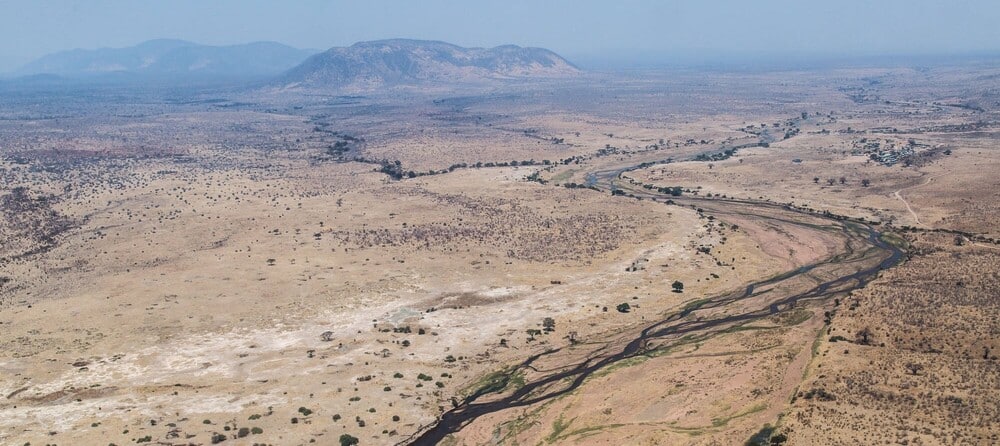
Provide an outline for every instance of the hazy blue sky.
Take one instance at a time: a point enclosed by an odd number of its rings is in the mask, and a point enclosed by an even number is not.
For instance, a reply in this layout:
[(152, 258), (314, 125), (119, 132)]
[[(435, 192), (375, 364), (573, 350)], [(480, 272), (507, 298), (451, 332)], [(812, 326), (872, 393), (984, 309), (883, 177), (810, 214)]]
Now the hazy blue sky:
[(1000, 50), (1000, 0), (825, 0), (670, 1), (666, 0), (507, 0), (495, 1), (397, 0), (331, 1), (309, 0), (260, 1), (256, 0), (86, 0), (0, 0), (0, 71), (8, 71), (46, 53), (67, 49), (129, 46), (152, 38), (177, 38), (210, 44), (230, 44), (269, 39), (299, 47), (320, 48), (347, 45), (357, 41), (396, 37), (444, 40), (465, 46), (490, 46), (507, 43), (547, 47), (573, 59), (618, 54), (626, 59), (638, 55), (665, 57), (670, 53), (713, 54), (752, 52), (811, 54), (946, 53)]

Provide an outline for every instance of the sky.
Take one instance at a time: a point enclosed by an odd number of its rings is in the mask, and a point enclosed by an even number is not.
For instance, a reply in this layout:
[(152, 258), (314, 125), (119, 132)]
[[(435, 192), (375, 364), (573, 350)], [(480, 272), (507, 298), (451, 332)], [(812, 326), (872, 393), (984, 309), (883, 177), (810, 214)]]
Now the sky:
[(497, 0), (367, 0), (347, 1), (295, 0), (0, 0), (0, 72), (10, 71), (46, 53), (77, 48), (125, 47), (156, 38), (174, 38), (215, 45), (271, 40), (302, 48), (324, 49), (360, 41), (399, 37), (447, 41), (464, 46), (516, 45), (545, 47), (573, 60), (633, 64), (640, 61), (667, 62), (672, 59), (710, 59), (754, 55), (814, 57), (895, 54), (913, 55), (1000, 52), (1000, 0), (825, 0), (688, 0)]

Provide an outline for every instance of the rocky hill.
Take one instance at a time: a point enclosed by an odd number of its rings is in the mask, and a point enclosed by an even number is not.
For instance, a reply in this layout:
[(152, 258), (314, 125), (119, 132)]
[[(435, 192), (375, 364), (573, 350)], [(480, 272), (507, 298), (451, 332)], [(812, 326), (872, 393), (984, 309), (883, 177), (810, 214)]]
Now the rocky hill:
[(357, 43), (348, 47), (336, 47), (312, 56), (279, 78), (278, 84), (284, 87), (301, 87), (369, 90), (392, 86), (465, 83), (476, 83), (497, 80), (564, 77), (578, 74), (579, 70), (572, 64), (552, 51), (540, 48), (526, 48), (513, 45), (507, 45), (490, 48), (465, 48), (444, 42), (394, 39)]

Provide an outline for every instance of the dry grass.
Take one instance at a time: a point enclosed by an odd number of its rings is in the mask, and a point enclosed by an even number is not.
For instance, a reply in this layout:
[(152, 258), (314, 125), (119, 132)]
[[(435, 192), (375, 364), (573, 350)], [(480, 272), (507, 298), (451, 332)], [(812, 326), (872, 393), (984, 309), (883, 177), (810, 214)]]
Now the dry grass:
[[(346, 432), (374, 444), (393, 444), (430, 422), (483, 377), (551, 348), (564, 348), (545, 365), (556, 368), (579, 359), (597, 343), (623, 339), (643, 325), (712, 296), (832, 255), (845, 246), (824, 232), (734, 214), (714, 219), (693, 209), (562, 185), (587, 183), (588, 173), (649, 164), (616, 183), (630, 193), (644, 185), (680, 186), (689, 194), (751, 198), (876, 220), (912, 239), (914, 258), (839, 303), (814, 302), (762, 323), (688, 339), (648, 357), (607, 368), (565, 398), (483, 417), (453, 439), (472, 444), (498, 436), (522, 443), (638, 443), (739, 444), (769, 423), (798, 443), (984, 444), (997, 441), (997, 272), (998, 200), (994, 68), (966, 68), (841, 70), (808, 73), (694, 74), (587, 80), (545, 89), (478, 96), (335, 101), (300, 97), (295, 104), (166, 100), (150, 95), (105, 101), (69, 96), (11, 97), (0, 100), (0, 328), (0, 442), (13, 444), (161, 442), (167, 444), (210, 443), (213, 435), (237, 436), (241, 428), (261, 427), (249, 440), (276, 444), (329, 443)], [(919, 148), (910, 163), (887, 166), (853, 153), (863, 139)], [(829, 341), (835, 335), (852, 341), (867, 326), (875, 345)], [(556, 320), (553, 333), (531, 334), (547, 316)], [(718, 314), (747, 310), (759, 300), (714, 309)], [(396, 181), (378, 171), (396, 168), (415, 177)], [(731, 158), (695, 161), (745, 144)], [(829, 310), (835, 314), (811, 356)], [(530, 159), (533, 166), (485, 167)], [(670, 292), (674, 280), (684, 281), (684, 294)], [(932, 230), (968, 232), (957, 247), (954, 234)], [(632, 305), (629, 314), (613, 311), (620, 302)]]

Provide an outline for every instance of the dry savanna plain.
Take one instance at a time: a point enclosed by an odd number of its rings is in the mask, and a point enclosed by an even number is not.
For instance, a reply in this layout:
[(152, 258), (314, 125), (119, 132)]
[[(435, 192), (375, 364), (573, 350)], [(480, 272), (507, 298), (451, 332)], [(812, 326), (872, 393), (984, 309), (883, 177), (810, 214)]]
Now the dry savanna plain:
[(337, 96), (262, 90), (113, 89), (98, 85), (69, 90), (10, 89), (0, 95), (0, 441), (12, 445), (285, 445), (289, 444), (718, 445), (982, 445), (1000, 442), (1000, 67), (971, 63), (958, 66), (753, 72), (590, 74), (556, 83), (502, 84), (488, 90)]

